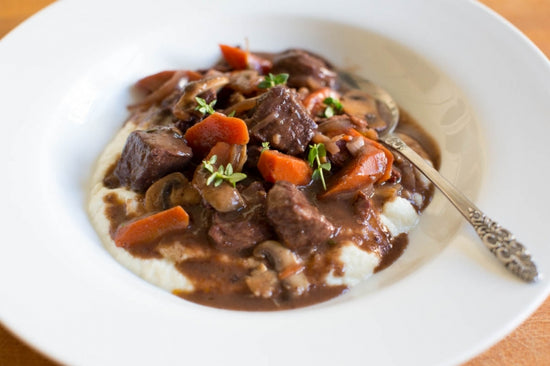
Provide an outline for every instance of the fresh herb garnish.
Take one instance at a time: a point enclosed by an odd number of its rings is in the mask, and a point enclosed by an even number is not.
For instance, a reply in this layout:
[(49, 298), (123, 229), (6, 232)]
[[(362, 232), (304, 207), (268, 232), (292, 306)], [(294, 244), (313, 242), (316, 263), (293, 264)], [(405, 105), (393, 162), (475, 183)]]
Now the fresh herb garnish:
[(261, 146), (262, 145), (261, 153), (262, 152), (263, 152), (267, 150), (269, 150), (270, 146), (270, 143), (266, 141), (267, 142), (262, 142)]
[(236, 112), (234, 109), (229, 115), (228, 113), (228, 117), (234, 117), (236, 113)]
[(265, 89), (267, 89), (277, 85), (285, 85), (289, 77), (289, 74), (285, 73), (277, 74), (279, 75), (274, 75), (270, 73), (265, 77), (263, 81), (258, 84), (258, 88)]
[(202, 162), (204, 169), (212, 174), (207, 178), (206, 184), (209, 185), (213, 183), (215, 188), (220, 185), (225, 181), (229, 182), (234, 188), (237, 182), (243, 180), (247, 177), (246, 174), (238, 172), (233, 172), (233, 168), (231, 163), (228, 163), (224, 169), (223, 165), (220, 165), (217, 170), (214, 168), (213, 164), (215, 164), (217, 160), (217, 156), (213, 155), (208, 161), (204, 160)]
[(217, 100), (213, 100), (210, 104), (207, 103), (205, 99), (199, 97), (195, 97), (195, 99), (198, 105), (195, 109), (196, 110), (197, 110), (204, 115), (211, 114), (215, 113), (214, 108), (215, 103), (216, 105)]
[(323, 100), (323, 103), (327, 106), (324, 111), (324, 117), (329, 118), (333, 116), (334, 116), (335, 112), (338, 113), (342, 111), (343, 107), (341, 103), (338, 99), (332, 97), (328, 97)]
[(326, 158), (326, 151), (325, 147), (323, 143), (318, 143), (310, 146), (309, 145), (308, 161), (311, 167), (315, 168), (312, 175), (312, 178), (315, 179), (319, 178), (321, 181), (324, 189), (327, 190), (323, 170), (330, 171), (331, 167), (330, 163)]

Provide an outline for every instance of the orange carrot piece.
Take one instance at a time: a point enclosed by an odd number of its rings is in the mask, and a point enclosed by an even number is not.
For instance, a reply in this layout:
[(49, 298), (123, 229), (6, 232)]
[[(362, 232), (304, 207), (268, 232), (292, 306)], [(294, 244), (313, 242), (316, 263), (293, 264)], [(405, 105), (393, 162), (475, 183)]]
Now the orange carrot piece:
[(359, 155), (347, 164), (333, 179), (326, 192), (324, 192), (320, 197), (327, 197), (335, 194), (359, 189), (380, 179), (385, 173), (388, 162), (386, 156), (383, 151), (378, 149), (373, 146), (367, 145), (360, 155)]
[(159, 238), (163, 235), (171, 232), (186, 229), (189, 223), (189, 217), (185, 210), (179, 205), (174, 207), (136, 220), (122, 225), (117, 229), (114, 235), (114, 239), (116, 246), (121, 247), (128, 248), (138, 244), (144, 244), (155, 240)]
[(228, 45), (220, 44), (219, 46), (221, 51), (224, 58), (231, 67), (237, 70), (242, 70), (248, 68), (248, 58), (249, 52), (246, 51), (237, 47), (233, 47)]
[(207, 154), (211, 148), (215, 146), (217, 142), (225, 142), (231, 144), (246, 145), (249, 141), (249, 137), (248, 128), (245, 122), (241, 119), (233, 117), (229, 117), (216, 112), (188, 129), (185, 134), (185, 138), (188, 144), (193, 150), (193, 152), (203, 156)]
[(365, 144), (360, 154), (347, 164), (337, 175), (333, 177), (332, 182), (329, 186), (328, 190), (321, 195), (321, 197), (327, 197), (335, 194), (359, 189), (362, 187), (375, 182), (382, 182), (390, 178), (393, 161), (393, 156), (389, 150), (379, 143), (373, 140), (367, 138), (356, 130), (352, 128), (348, 130), (348, 134), (354, 137), (363, 137)]
[(305, 97), (303, 101), (304, 106), (312, 115), (316, 115), (322, 110), (324, 106), (323, 102), (326, 98), (331, 97), (338, 99), (341, 97), (335, 90), (325, 87), (312, 92)]
[(311, 180), (312, 170), (308, 163), (301, 159), (272, 150), (264, 150), (261, 154), (257, 164), (257, 167), (264, 179), (269, 182), (283, 181), (287, 181), (296, 185), (307, 185)]
[(231, 67), (236, 70), (253, 69), (265, 74), (270, 71), (272, 65), (271, 61), (260, 57), (242, 49), (237, 47), (227, 46), (229, 45), (220, 44), (219, 46), (221, 51), (224, 58)]
[(359, 136), (364, 138), (365, 143), (370, 145), (378, 149), (383, 151), (385, 155), (387, 160), (387, 164), (386, 169), (384, 173), (378, 180), (379, 182), (383, 182), (389, 179), (391, 175), (392, 166), (394, 158), (392, 153), (383, 145), (378, 142), (367, 137), (356, 130), (352, 128), (348, 130), (348, 134), (354, 136)]

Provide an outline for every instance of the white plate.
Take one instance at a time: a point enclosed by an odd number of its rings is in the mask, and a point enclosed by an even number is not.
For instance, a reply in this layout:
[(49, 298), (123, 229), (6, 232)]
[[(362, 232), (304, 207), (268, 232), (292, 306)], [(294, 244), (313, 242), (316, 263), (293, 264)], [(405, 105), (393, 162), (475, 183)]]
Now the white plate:
[(144, 282), (116, 263), (103, 249), (85, 214), (87, 182), (93, 161), (126, 116), (125, 104), (130, 100), (128, 88), (138, 77), (167, 68), (194, 68), (207, 66), (217, 58), (217, 43), (241, 44), (248, 38), (252, 49), (277, 51), (289, 47), (304, 47), (322, 54), (340, 66), (352, 67), (384, 86), (438, 139), (442, 149), (442, 171), (493, 217), (513, 230), (533, 253), (542, 271), (550, 273), (550, 246), (547, 239), (550, 199), (547, 191), (550, 124), (550, 65), (541, 52), (514, 28), (476, 2), (444, 0), (341, 1), (322, 3), (317, 1), (227, 2), (159, 1), (149, 2), (103, 0), (99, 1), (65, 1), (54, 4), (9, 34), (0, 44), (0, 99), (2, 103), (1, 186), (2, 247), (0, 257), (0, 320), (23, 339), (55, 359), (69, 364), (90, 365), (126, 364), (323, 365), (335, 364), (420, 365), (453, 364), (466, 360), (496, 342), (528, 316), (549, 294), (550, 282), (545, 279), (535, 285), (522, 284), (502, 269), (439, 194), (412, 236), (408, 252), (393, 266), (339, 299), (309, 308), (273, 313), (254, 313), (217, 310), (186, 302)]

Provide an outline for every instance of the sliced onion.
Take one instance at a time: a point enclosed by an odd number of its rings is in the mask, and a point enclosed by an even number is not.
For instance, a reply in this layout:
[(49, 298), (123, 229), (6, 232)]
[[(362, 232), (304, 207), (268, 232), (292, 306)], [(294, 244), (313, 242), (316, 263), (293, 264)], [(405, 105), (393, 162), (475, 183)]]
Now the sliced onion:
[(337, 145), (334, 139), (331, 139), (323, 134), (318, 132), (316, 132), (312, 138), (312, 142), (317, 143), (322, 143), (324, 144), (327, 151), (331, 154), (337, 154), (340, 150), (340, 149)]
[(348, 150), (353, 156), (357, 156), (364, 146), (365, 142), (363, 137), (362, 137), (356, 136), (358, 137), (355, 137), (350, 141), (346, 143), (346, 146)]

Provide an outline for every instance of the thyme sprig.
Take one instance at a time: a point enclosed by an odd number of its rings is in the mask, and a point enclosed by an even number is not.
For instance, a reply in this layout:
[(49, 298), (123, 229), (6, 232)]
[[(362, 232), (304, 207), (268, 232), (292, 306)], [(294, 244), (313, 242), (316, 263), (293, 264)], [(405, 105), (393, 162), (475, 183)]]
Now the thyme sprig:
[(340, 101), (336, 98), (330, 97), (328, 97), (323, 100), (323, 103), (327, 106), (324, 111), (324, 117), (328, 118), (333, 117), (335, 113), (339, 113), (343, 110), (343, 106)]
[(325, 190), (327, 189), (325, 180), (324, 175), (324, 171), (330, 171), (331, 167), (330, 163), (326, 158), (326, 149), (323, 143), (318, 143), (313, 145), (309, 145), (308, 160), (310, 165), (314, 170), (312, 176), (313, 179), (320, 179)]
[(217, 156), (213, 155), (209, 160), (203, 160), (202, 164), (204, 169), (208, 171), (211, 175), (207, 178), (206, 183), (209, 187), (213, 182), (214, 187), (218, 187), (225, 181), (229, 182), (234, 187), (236, 187), (236, 183), (245, 179), (247, 175), (243, 173), (233, 171), (232, 163), (228, 163), (226, 167), (220, 165), (216, 171), (214, 165), (217, 160)]
[(205, 99), (199, 97), (195, 97), (195, 99), (198, 105), (195, 109), (204, 115), (212, 114), (215, 113), (214, 107), (217, 101), (218, 100), (213, 100), (212, 102), (208, 104)]
[(289, 77), (289, 74), (285, 73), (274, 75), (270, 73), (258, 84), (258, 88), (263, 89), (267, 89), (277, 85), (285, 85)]

